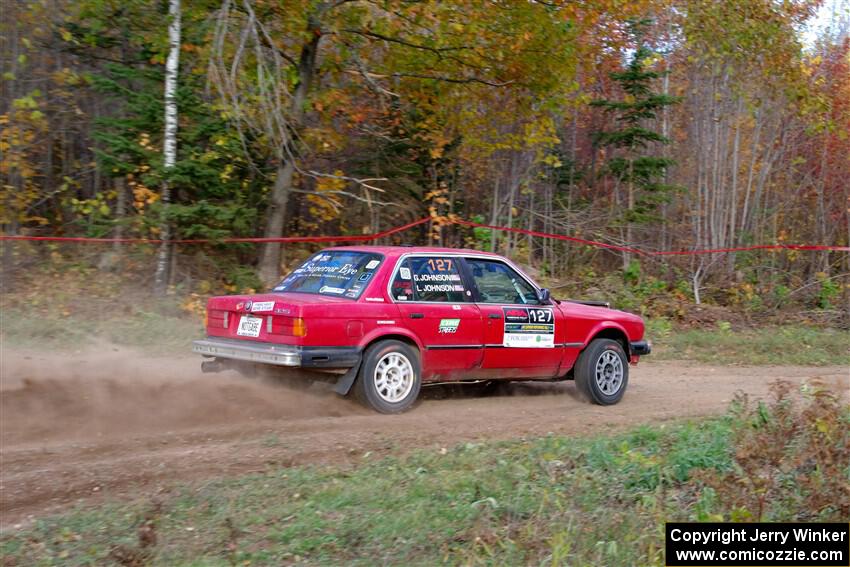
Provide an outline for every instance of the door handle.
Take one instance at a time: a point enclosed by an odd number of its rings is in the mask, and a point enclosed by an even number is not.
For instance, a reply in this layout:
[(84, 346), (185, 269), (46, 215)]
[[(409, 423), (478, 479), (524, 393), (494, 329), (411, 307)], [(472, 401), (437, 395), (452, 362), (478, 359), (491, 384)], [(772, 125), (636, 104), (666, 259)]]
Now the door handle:
[(422, 313), (412, 313), (408, 316), (413, 319), (422, 319), (424, 318), (424, 314)]
[(488, 318), (493, 319), (502, 319), (502, 315), (497, 313), (490, 313), (488, 316)]

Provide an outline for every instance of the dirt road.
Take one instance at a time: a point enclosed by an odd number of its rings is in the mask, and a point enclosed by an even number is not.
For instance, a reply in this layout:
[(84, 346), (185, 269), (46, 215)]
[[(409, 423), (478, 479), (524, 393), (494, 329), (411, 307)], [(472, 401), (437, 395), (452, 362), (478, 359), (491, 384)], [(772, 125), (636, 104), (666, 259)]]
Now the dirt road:
[(230, 373), (201, 375), (198, 358), (147, 359), (130, 351), (105, 346), (96, 352), (38, 355), (9, 351), (3, 352), (0, 385), (0, 530), (29, 523), (33, 518), (68, 508), (78, 502), (96, 502), (105, 498), (132, 498), (165, 490), (179, 482), (307, 463), (351, 462), (420, 447), (439, 449), (459, 442), (557, 434), (583, 434), (723, 411), (737, 390), (764, 397), (772, 380), (785, 379), (795, 382), (818, 378), (839, 389), (848, 390), (850, 373), (846, 367), (715, 367), (645, 362), (633, 369), (628, 392), (620, 405), (603, 408), (580, 401), (573, 384), (511, 384), (496, 395), (486, 396), (444, 388), (427, 388), (422, 402), (411, 412), (398, 416), (380, 416), (316, 386), (304, 392)]

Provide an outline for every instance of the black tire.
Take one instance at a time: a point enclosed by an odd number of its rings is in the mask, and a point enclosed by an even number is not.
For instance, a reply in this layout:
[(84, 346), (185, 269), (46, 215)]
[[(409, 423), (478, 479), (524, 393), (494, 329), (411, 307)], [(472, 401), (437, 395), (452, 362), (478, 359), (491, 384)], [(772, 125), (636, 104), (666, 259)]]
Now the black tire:
[(400, 413), (410, 408), (418, 397), (421, 387), (421, 368), (418, 350), (406, 343), (395, 340), (385, 340), (374, 344), (366, 350), (358, 376), (353, 388), (355, 396), (361, 403), (381, 413), (389, 414)]
[(623, 396), (627, 387), (629, 370), (628, 359), (621, 344), (613, 339), (594, 339), (579, 356), (575, 366), (575, 381), (578, 391), (592, 402), (599, 405), (612, 405), (618, 403)]

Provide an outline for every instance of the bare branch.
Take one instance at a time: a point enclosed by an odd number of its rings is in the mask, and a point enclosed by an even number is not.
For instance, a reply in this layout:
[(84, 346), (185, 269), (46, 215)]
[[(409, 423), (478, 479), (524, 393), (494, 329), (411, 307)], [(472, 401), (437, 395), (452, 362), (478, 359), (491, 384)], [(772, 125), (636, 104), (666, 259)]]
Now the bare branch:
[(434, 47), (416, 43), (397, 37), (390, 36), (369, 30), (347, 28), (340, 31), (343, 32), (380, 40), (398, 44), (415, 49), (424, 50), (439, 55), (449, 52), (460, 51), (471, 49), (473, 46), (460, 46)]
[[(386, 95), (393, 98), (399, 98), (399, 95), (379, 85), (368, 71), (360, 58), (355, 52), (354, 58), (357, 66), (357, 71), (359, 71), (359, 75), (363, 77), (368, 87), (372, 90), (380, 94)], [(349, 73), (353, 73), (350, 69), (345, 71)]]
[(449, 83), (464, 84), (476, 83), (494, 87), (504, 87), (513, 84), (515, 81), (495, 82), (475, 77), (466, 77), (462, 78), (414, 73), (403, 73), (397, 72), (389, 75), (394, 78), (413, 78), (429, 80), (435, 80)]
[[(291, 192), (296, 193), (310, 195), (321, 198), (331, 195), (339, 195), (351, 198), (357, 201), (375, 205), (386, 206), (397, 206), (399, 203), (391, 202), (376, 201), (368, 197), (364, 197), (347, 191), (339, 190), (332, 190), (320, 192), (296, 189)], [(331, 199), (325, 198), (324, 200), (328, 202), (337, 212), (343, 208), (341, 204)]]
[(342, 175), (322, 173), (312, 170), (305, 171), (299, 170), (299, 172), (315, 178), (329, 178), (349, 181), (374, 191), (385, 192), (383, 189), (371, 185), (370, 182), (377, 181), (387, 181), (387, 178), (369, 178), (361, 179)]

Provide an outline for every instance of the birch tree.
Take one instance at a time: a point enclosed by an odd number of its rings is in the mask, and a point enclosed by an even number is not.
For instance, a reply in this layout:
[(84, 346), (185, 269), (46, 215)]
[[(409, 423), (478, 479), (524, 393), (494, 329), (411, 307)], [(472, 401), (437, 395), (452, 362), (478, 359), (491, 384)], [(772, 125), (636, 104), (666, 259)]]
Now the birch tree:
[(169, 242), (171, 234), (167, 211), (170, 201), (169, 175), (176, 162), (177, 144), (178, 113), (176, 97), (181, 37), (181, 13), (180, 0), (169, 0), (169, 24), (168, 29), (169, 51), (166, 63), (164, 96), (165, 108), (163, 151), (163, 178), (160, 197), (162, 208), (160, 223), (160, 235), (161, 243), (158, 251), (154, 284), (156, 293), (164, 294), (168, 287), (171, 246)]

